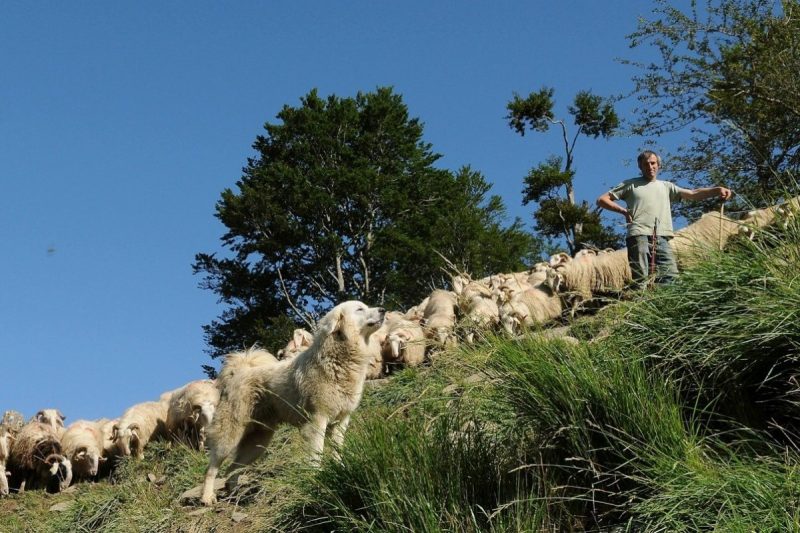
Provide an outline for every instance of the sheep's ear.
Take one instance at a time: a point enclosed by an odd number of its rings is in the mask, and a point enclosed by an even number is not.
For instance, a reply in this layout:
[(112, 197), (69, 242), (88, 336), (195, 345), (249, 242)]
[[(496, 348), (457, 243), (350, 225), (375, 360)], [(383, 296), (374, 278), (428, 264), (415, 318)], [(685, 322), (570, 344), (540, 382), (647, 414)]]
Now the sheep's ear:
[(139, 435), (139, 432), (140, 428), (138, 424), (132, 424), (129, 426), (129, 430), (130, 428), (132, 434), (134, 434), (138, 439)]
[(62, 423), (66, 418), (66, 417), (59, 409), (57, 412), (57, 416), (61, 419)]
[(302, 330), (300, 329), (295, 329), (293, 333), (293, 341), (296, 347), (299, 347), (303, 345), (305, 338), (305, 337)]
[(117, 424), (113, 425), (110, 439), (111, 441), (115, 441), (117, 439), (119, 431), (119, 427)]
[(86, 456), (87, 450), (85, 447), (82, 447), (78, 449), (74, 455), (75, 458), (81, 459)]
[(34, 416), (35, 421), (39, 422), (43, 422), (42, 421), (44, 417), (44, 412), (42, 411), (38, 411)]

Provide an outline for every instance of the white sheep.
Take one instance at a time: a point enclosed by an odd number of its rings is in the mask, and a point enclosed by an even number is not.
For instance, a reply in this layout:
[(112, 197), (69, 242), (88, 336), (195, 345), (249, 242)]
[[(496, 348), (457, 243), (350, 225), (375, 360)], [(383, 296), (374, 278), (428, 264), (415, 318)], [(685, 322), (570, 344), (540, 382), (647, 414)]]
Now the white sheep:
[(749, 212), (740, 220), (736, 220), (723, 215), (718, 212), (710, 212), (703, 214), (701, 218), (685, 227), (675, 232), (674, 238), (670, 242), (680, 265), (684, 268), (693, 264), (707, 256), (709, 250), (723, 250), (731, 238), (737, 235), (744, 235), (752, 239), (756, 229), (763, 228), (773, 224), (777, 221), (784, 223), (796, 212), (800, 203), (800, 197), (796, 197), (783, 204), (755, 210)]
[(722, 250), (733, 236), (738, 235), (745, 226), (739, 221), (723, 216), (718, 212), (708, 212), (695, 222), (675, 232), (674, 236), (670, 243), (680, 266), (685, 268), (694, 264), (706, 257), (710, 250)]
[(204, 449), (206, 428), (210, 426), (216, 408), (219, 402), (219, 392), (213, 380), (198, 380), (188, 383), (172, 396), (169, 405), (166, 424), (169, 435), (176, 439), (184, 441), (191, 445), (195, 445), (200, 449)]
[(107, 418), (96, 421), (79, 420), (70, 424), (61, 437), (63, 453), (71, 462), (73, 471), (73, 477), (78, 480), (94, 478), (98, 475), (101, 463), (107, 460), (104, 454), (105, 444), (102, 428), (108, 422)]
[(164, 436), (166, 432), (166, 422), (169, 406), (168, 402), (158, 401), (137, 404), (127, 409), (112, 428), (112, 438), (116, 445), (118, 455), (125, 456), (135, 456), (139, 459), (143, 459), (145, 446), (154, 438)]
[(407, 366), (416, 366), (424, 362), (426, 343), (422, 327), (416, 322), (402, 318), (390, 321), (384, 343), (383, 356), (384, 362), (388, 364), (403, 364)]
[(590, 261), (572, 261), (550, 271), (548, 275), (547, 285), (556, 293), (564, 295), (571, 303), (571, 313), (573, 317), (578, 308), (591, 299), (595, 295), (614, 293), (621, 291), (633, 280), (627, 256), (627, 249), (622, 249), (611, 252), (598, 254)]
[(278, 350), (277, 355), (278, 359), (290, 359), (310, 347), (313, 341), (313, 334), (302, 328), (298, 328), (293, 330), (293, 336), (284, 348)]
[(28, 489), (44, 488), (51, 492), (58, 492), (67, 488), (72, 481), (72, 470), (70, 460), (63, 455), (59, 435), (51, 425), (35, 421), (31, 421), (24, 426), (15, 437), (10, 449), (8, 465), (12, 473), (12, 485), (21, 493)]
[(452, 277), (452, 283), (454, 291), (457, 296), (457, 306), (460, 313), (464, 318), (464, 322), (467, 327), (467, 341), (471, 343), (474, 339), (475, 329), (484, 330), (493, 329), (499, 322), (499, 311), (491, 284), (483, 281), (472, 281), (466, 274)]
[(370, 362), (367, 368), (365, 379), (369, 380), (381, 378), (385, 373), (384, 363), (386, 359), (385, 348), (390, 325), (395, 322), (404, 319), (404, 314), (397, 312), (386, 312), (382, 325), (368, 337), (366, 345), (367, 350), (371, 357)]
[(500, 306), (500, 319), (505, 329), (511, 334), (518, 333), (521, 329), (535, 325), (541, 325), (559, 318), (563, 313), (562, 299), (547, 286), (542, 286), (530, 289), (514, 295)]
[(435, 289), (430, 295), (426, 306), (423, 313), (423, 328), (427, 337), (431, 338), (437, 341), (440, 345), (444, 346), (453, 343), (453, 332), (456, 320), (456, 312), (457, 298), (454, 292), (439, 289)]
[(119, 453), (118, 449), (114, 440), (114, 426), (118, 425), (119, 419), (102, 419), (99, 423), (103, 447), (103, 457), (110, 459), (118, 457)]
[(13, 439), (12, 433), (10, 428), (0, 424), (0, 496), (5, 496), (9, 494), (8, 476), (10, 476), (10, 472), (7, 472), (6, 467)]

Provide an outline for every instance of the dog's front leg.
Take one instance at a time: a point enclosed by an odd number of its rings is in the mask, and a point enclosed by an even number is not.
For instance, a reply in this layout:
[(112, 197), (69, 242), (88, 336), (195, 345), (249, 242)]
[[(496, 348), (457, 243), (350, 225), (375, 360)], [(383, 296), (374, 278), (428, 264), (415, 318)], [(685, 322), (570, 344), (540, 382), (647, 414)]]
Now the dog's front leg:
[(324, 444), (324, 440), (328, 423), (327, 417), (320, 415), (314, 415), (300, 428), (301, 435), (309, 449), (310, 459), (311, 466), (320, 466)]
[(215, 449), (212, 447), (209, 454), (209, 465), (205, 476), (201, 494), (201, 503), (206, 506), (212, 505), (217, 502), (215, 491), (215, 482), (220, 466), (224, 459), (217, 454)]
[(345, 431), (346, 431), (350, 421), (350, 414), (346, 415), (338, 421), (329, 425), (327, 429), (327, 435), (330, 439), (331, 443), (332, 454), (335, 460), (341, 461), (340, 452), (343, 442)]

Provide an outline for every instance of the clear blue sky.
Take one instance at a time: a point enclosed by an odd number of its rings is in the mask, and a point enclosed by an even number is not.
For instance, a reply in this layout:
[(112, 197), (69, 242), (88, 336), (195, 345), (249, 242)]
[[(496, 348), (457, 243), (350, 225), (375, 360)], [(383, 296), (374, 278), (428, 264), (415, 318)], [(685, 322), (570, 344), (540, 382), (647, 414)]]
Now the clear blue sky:
[[(219, 251), (223, 227), (212, 215), (222, 189), (235, 186), (255, 138), (285, 104), (295, 105), (311, 88), (345, 97), (390, 84), (425, 126), (424, 137), (442, 157), (440, 166), (452, 169), (468, 164), (483, 173), (514, 215), (530, 221), (531, 208), (521, 206), (522, 178), (533, 165), (562, 150), (560, 133), (516, 135), (503, 118), (514, 91), (524, 95), (545, 85), (555, 88), (558, 114), (562, 116), (576, 91), (587, 88), (602, 96), (630, 91), (632, 70), (614, 59), (633, 55), (624, 36), (635, 29), (637, 16), (648, 16), (648, 3), (630, 0), (554, 2), (377, 2), (364, 0), (341, 2), (29, 2), (11, 0), (0, 5), (0, 181), (2, 188), (0, 231), (4, 252), (0, 267), (0, 410), (14, 408), (29, 416), (40, 408), (59, 407), (70, 420), (118, 416), (129, 406), (203, 376), (200, 366), (208, 363), (201, 327), (223, 311), (214, 294), (200, 289), (191, 269), (195, 253)], [(638, 174), (630, 161), (649, 139), (621, 137), (609, 141), (581, 139), (576, 150), (578, 197), (590, 201), (622, 179)], [(626, 119), (633, 102), (622, 102), (619, 113)]]

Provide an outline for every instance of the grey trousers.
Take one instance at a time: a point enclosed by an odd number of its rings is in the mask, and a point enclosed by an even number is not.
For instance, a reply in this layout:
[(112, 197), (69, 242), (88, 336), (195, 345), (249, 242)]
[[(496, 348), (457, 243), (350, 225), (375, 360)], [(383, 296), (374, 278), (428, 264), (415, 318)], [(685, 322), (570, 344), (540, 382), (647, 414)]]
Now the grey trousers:
[[(650, 268), (652, 248), (652, 236), (632, 236), (626, 238), (627, 254), (634, 282), (639, 288), (645, 287), (650, 278)], [(655, 262), (656, 266), (655, 283), (664, 284), (672, 283), (678, 276), (677, 264), (669, 241), (671, 237), (658, 236)]]

